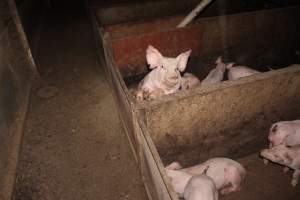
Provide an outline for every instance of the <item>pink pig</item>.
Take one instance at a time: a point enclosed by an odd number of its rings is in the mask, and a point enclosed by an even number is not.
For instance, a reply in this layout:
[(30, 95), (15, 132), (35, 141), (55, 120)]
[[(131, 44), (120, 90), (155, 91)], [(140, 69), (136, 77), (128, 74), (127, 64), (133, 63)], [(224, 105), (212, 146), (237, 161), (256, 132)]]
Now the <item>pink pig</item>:
[(270, 142), (270, 147), (275, 146), (281, 144), (283, 144), (287, 146), (293, 146), (299, 144), (300, 144), (300, 120), (296, 120), (292, 121), (283, 121), (272, 124), (271, 129), (270, 127), (268, 139)]
[(181, 85), (181, 90), (187, 90), (191, 88), (196, 87), (198, 85), (200, 85), (200, 81), (197, 77), (190, 73), (187, 73), (187, 72), (182, 76)]
[(171, 94), (176, 92), (180, 89), (181, 83), (181, 76), (180, 72), (182, 72), (185, 70), (191, 50), (182, 53), (175, 58), (171, 58), (165, 57), (156, 49), (153, 46), (149, 45), (146, 51), (146, 58), (147, 62), (152, 70), (150, 73), (148, 73), (140, 83), (136, 95), (137, 100), (141, 101), (146, 99), (148, 100), (157, 98), (165, 94)]
[(215, 60), (216, 67), (210, 71), (206, 78), (200, 83), (203, 85), (207, 85), (221, 82), (223, 79), (225, 70), (227, 65), (233, 65), (233, 63), (230, 63), (226, 65), (222, 60), (222, 56), (218, 57), (216, 61)]
[(181, 168), (179, 163), (175, 162), (171, 163), (168, 167), (172, 167), (173, 170), (181, 171), (186, 172), (189, 174), (196, 175), (202, 174), (207, 169), (206, 175), (212, 178), (215, 184), (217, 189), (220, 190), (221, 194), (225, 195), (231, 193), (229, 192), (237, 191), (241, 189), (241, 184), (244, 179), (246, 175), (246, 171), (244, 167), (239, 163), (233, 160), (226, 158), (217, 157), (210, 159), (203, 163), (187, 168)]
[(175, 192), (181, 197), (183, 197), (184, 190), (189, 180), (192, 176), (193, 175), (189, 173), (184, 171), (172, 169), (168, 169), (168, 167), (165, 167), (167, 176), (171, 179), (171, 184)]
[(233, 63), (230, 64), (225, 67), (229, 70), (228, 73), (228, 80), (234, 80), (244, 77), (252, 75), (259, 73), (262, 73), (258, 71), (257, 71), (245, 66), (237, 66), (233, 67)]
[(218, 192), (213, 180), (213, 179), (208, 176), (204, 174), (200, 174), (202, 175), (196, 175), (189, 179), (189, 180), (185, 188), (184, 193), (183, 195), (185, 200), (218, 200)]
[(296, 145), (292, 147), (288, 147), (283, 144), (272, 147), (273, 148), (268, 149), (265, 149), (260, 152), (260, 155), (265, 159), (267, 159), (271, 161), (285, 166), (284, 171), (286, 172), (290, 169), (288, 168), (294, 169), (293, 177), (291, 182), (292, 186), (296, 186), (298, 182), (298, 179), (300, 175), (300, 145)]

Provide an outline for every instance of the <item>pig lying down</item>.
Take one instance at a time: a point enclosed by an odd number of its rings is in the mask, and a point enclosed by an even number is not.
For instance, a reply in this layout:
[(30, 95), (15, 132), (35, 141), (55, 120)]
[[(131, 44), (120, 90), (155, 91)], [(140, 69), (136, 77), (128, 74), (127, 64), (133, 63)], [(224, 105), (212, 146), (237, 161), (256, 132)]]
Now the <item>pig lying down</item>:
[(183, 196), (185, 200), (218, 200), (218, 192), (213, 180), (213, 179), (206, 175), (206, 173), (209, 167), (207, 167), (203, 174), (197, 175), (195, 175), (189, 179), (184, 190)]
[(249, 76), (260, 73), (262, 72), (257, 71), (245, 66), (234, 66), (233, 68), (233, 62), (232, 64), (228, 64), (226, 67), (228, 70), (228, 80), (234, 80), (244, 77)]
[(292, 186), (296, 186), (298, 182), (298, 179), (300, 175), (300, 145), (297, 145), (292, 147), (288, 147), (282, 144), (273, 147), (269, 149), (265, 149), (261, 151), (260, 155), (264, 158), (278, 164), (283, 165), (294, 170), (293, 176), (291, 182)]
[(271, 129), (270, 127), (268, 139), (270, 142), (270, 147), (278, 145), (283, 144), (287, 146), (294, 146), (300, 144), (300, 120), (296, 120), (292, 121), (283, 121), (272, 124)]
[(186, 72), (182, 77), (181, 84), (181, 88), (179, 89), (183, 90), (187, 90), (189, 89), (197, 86), (200, 85), (200, 81), (197, 77), (190, 73)]
[[(241, 184), (244, 179), (246, 175), (246, 171), (244, 167), (239, 163), (233, 160), (226, 158), (212, 158), (203, 163), (187, 168), (182, 168), (178, 162), (173, 162), (165, 168), (170, 170), (184, 172), (191, 176), (196, 175), (200, 175), (207, 169), (206, 175), (213, 179), (217, 190), (220, 190), (221, 194), (225, 195), (231, 192), (235, 191), (239, 191), (241, 188)], [(171, 181), (174, 188), (177, 186), (173, 185), (173, 181)]]
[(146, 51), (146, 59), (149, 66), (152, 71), (145, 76), (143, 80), (139, 83), (137, 94), (136, 92), (136, 97), (138, 101), (145, 100), (149, 100), (154, 99), (166, 94), (171, 94), (176, 92), (180, 89), (181, 85), (181, 76), (180, 72), (182, 72), (185, 70), (191, 50), (182, 53), (175, 58), (171, 58), (165, 57), (155, 48), (153, 46), (149, 45)]
[(226, 69), (227, 64), (228, 65), (233, 65), (233, 63), (225, 64), (222, 60), (222, 56), (218, 57), (216, 61), (215, 60), (216, 67), (210, 71), (206, 78), (201, 82), (202, 85), (206, 85), (218, 83), (222, 81), (224, 76), (224, 73)]

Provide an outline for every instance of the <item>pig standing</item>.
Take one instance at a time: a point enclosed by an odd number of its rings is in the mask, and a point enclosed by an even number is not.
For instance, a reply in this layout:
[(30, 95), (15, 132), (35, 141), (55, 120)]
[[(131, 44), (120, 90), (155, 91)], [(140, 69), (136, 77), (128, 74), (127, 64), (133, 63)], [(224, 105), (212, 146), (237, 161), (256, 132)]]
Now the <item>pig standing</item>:
[(186, 72), (182, 77), (181, 84), (181, 90), (187, 90), (191, 88), (195, 87), (200, 84), (200, 80), (195, 76), (193, 74), (189, 73)]
[(205, 169), (209, 166), (208, 171), (207, 169), (206, 175), (212, 178), (216, 186), (217, 190), (220, 190), (221, 194), (225, 195), (231, 193), (229, 192), (237, 191), (241, 189), (241, 184), (244, 179), (246, 175), (246, 171), (244, 167), (239, 163), (233, 160), (227, 158), (223, 158), (219, 157), (221, 158), (214, 158), (210, 159), (203, 163), (187, 168), (179, 168), (180, 164), (176, 164), (177, 162), (170, 164), (169, 166), (175, 166), (175, 168), (173, 167), (173, 169), (178, 168), (177, 169), (177, 171), (182, 171), (192, 175), (197, 175), (202, 174)]
[(298, 180), (300, 173), (300, 145), (297, 145), (292, 147), (288, 147), (283, 144), (272, 147), (273, 148), (268, 149), (265, 149), (260, 152), (260, 155), (264, 158), (276, 163), (286, 166), (289, 168), (294, 169), (293, 177), (291, 182), (292, 186), (296, 186), (298, 182)]
[(176, 92), (180, 89), (181, 83), (181, 76), (180, 72), (182, 72), (185, 70), (191, 50), (182, 53), (175, 58), (163, 57), (161, 53), (156, 49), (153, 46), (149, 45), (146, 51), (146, 58), (147, 62), (152, 70), (149, 74), (148, 73), (140, 83), (136, 95), (137, 100), (141, 101), (147, 99), (154, 99), (161, 96), (165, 94), (171, 94)]
[(204, 174), (200, 174), (202, 175), (196, 175), (189, 179), (189, 180), (185, 188), (183, 195), (185, 200), (218, 200), (218, 192), (213, 180), (208, 176)]
[[(216, 61), (215, 60), (216, 67), (210, 71), (206, 78), (200, 83), (203, 85), (207, 85), (221, 82), (223, 80), (224, 74), (226, 67), (227, 66), (222, 60), (222, 56), (218, 57)], [(233, 63), (231, 63), (227, 65), (230, 65), (233, 65)]]
[(299, 144), (300, 144), (300, 120), (295, 120), (293, 121), (283, 121), (272, 124), (269, 131), (268, 139), (270, 142), (270, 147), (275, 146), (281, 144), (283, 144), (287, 146), (293, 146)]
[(231, 64), (226, 66), (226, 67), (228, 70), (228, 80), (236, 80), (236, 79), (252, 75), (259, 73), (261, 72), (257, 71), (245, 66), (237, 66), (233, 67), (233, 63)]

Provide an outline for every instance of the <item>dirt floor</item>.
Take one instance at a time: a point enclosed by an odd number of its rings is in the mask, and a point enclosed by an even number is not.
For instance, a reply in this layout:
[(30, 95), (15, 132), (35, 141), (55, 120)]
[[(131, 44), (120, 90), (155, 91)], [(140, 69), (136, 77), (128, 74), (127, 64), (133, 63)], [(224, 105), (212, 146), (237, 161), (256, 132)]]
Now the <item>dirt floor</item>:
[(291, 169), (288, 173), (283, 173), (283, 167), (272, 163), (265, 165), (262, 160), (257, 153), (251, 155), (238, 160), (245, 167), (247, 171), (247, 175), (241, 191), (229, 194), (220, 198), (222, 200), (295, 200), (299, 199), (300, 195), (300, 185), (297, 185), (294, 189), (290, 183), (292, 179), (292, 173)]
[(39, 33), (35, 36), (34, 49), (36, 61), (43, 78), (33, 86), (28, 116), (25, 126), (23, 142), (19, 160), (14, 193), (14, 200), (37, 200), (79, 199), (136, 200), (147, 199), (139, 172), (128, 142), (122, 129), (110, 87), (105, 78), (104, 73), (97, 61), (96, 49), (91, 26), (88, 18), (85, 14), (77, 13), (52, 13), (46, 17), (39, 29)]

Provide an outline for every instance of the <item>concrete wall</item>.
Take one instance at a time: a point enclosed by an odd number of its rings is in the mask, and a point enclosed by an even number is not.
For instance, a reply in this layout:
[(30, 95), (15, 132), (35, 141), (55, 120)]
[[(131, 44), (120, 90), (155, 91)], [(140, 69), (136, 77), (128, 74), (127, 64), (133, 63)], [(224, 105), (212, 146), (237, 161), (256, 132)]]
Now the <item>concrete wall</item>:
[(21, 140), (22, 126), (26, 111), (30, 87), (30, 83), (35, 72), (35, 67), (33, 63), (28, 45), (16, 12), (15, 11), (15, 7), (13, 2), (9, 0), (0, 2), (0, 199), (10, 199), (10, 195), (12, 188), (20, 143)]

